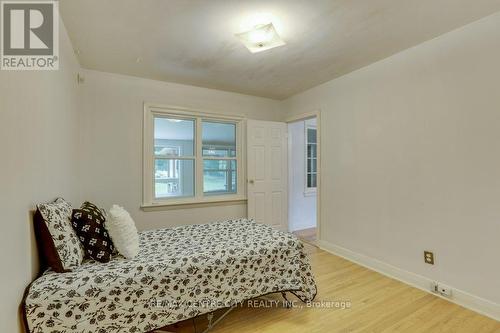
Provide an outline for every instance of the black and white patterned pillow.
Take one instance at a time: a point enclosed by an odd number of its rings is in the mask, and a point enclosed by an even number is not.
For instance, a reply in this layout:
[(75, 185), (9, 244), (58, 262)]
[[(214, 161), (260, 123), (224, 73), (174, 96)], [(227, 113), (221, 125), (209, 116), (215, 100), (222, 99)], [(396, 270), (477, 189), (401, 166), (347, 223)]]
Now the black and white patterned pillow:
[(85, 250), (85, 253), (91, 258), (97, 261), (105, 263), (109, 261), (114, 251), (114, 246), (104, 225), (106, 219), (103, 211), (93, 204), (89, 202), (85, 202), (80, 208), (73, 210), (72, 219), (72, 224)]
[[(71, 225), (72, 206), (62, 198), (58, 198), (54, 202), (45, 204), (38, 204), (37, 207), (40, 218), (39, 220), (45, 230), (45, 234), (50, 236), (45, 239), (50, 238), (51, 247), (55, 249), (55, 257), (57, 257), (52, 264), (49, 260), (49, 265), (57, 272), (69, 271), (73, 268), (77, 267), (82, 263), (84, 255), (83, 249), (74, 230)], [(43, 244), (43, 246), (48, 246), (48, 244)]]

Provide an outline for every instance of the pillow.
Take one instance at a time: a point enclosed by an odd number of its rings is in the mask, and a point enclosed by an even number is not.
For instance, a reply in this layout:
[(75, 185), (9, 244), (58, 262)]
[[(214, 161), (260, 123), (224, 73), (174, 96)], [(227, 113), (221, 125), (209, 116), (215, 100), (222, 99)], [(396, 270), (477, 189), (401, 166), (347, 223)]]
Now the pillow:
[(83, 262), (84, 252), (76, 234), (72, 227), (70, 222), (72, 210), (71, 204), (61, 198), (57, 198), (53, 203), (37, 204), (37, 211), (35, 215), (35, 230), (44, 261), (50, 268), (59, 273), (69, 271), (73, 268), (77, 267)]
[(105, 226), (114, 245), (118, 252), (126, 258), (129, 259), (133, 258), (139, 253), (139, 236), (135, 224), (130, 215), (125, 209), (117, 205), (113, 205), (108, 213), (108, 217), (105, 222)]
[(90, 258), (103, 263), (109, 262), (114, 251), (114, 246), (104, 226), (105, 218), (102, 211), (95, 205), (89, 202), (85, 202), (79, 209), (74, 209), (72, 215), (72, 225), (83, 246), (86, 253)]

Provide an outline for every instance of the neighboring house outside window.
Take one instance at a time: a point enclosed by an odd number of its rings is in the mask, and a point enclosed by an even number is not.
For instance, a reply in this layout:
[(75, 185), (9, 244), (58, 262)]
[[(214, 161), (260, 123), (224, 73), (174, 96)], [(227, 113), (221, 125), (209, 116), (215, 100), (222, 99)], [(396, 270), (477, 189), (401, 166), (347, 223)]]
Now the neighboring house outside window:
[(144, 206), (177, 204), (244, 199), (243, 191), (243, 166), (241, 142), (241, 130), (243, 119), (239, 117), (231, 117), (159, 107), (153, 107), (145, 106), (144, 135), (144, 185), (143, 202)]
[(202, 121), (202, 143), (203, 171), (204, 185), (203, 183), (204, 194), (210, 195), (225, 194), (233, 194), (237, 192), (237, 169), (236, 146), (236, 123), (231, 123), (208, 121)]
[[(179, 196), (181, 193), (181, 175), (180, 164), (178, 160), (157, 158), (155, 165), (155, 186), (156, 196), (161, 197), (168, 197)], [(155, 156), (180, 156), (180, 147), (164, 146), (161, 144), (161, 140), (155, 140)]]

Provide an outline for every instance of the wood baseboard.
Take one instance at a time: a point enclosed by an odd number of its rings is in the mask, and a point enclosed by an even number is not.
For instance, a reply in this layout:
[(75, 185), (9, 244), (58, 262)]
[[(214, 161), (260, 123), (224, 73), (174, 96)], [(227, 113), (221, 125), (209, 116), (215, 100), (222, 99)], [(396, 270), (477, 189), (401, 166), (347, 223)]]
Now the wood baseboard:
[(433, 280), (409, 271), (404, 270), (381, 261), (322, 240), (318, 240), (317, 244), (321, 249), (370, 269), (389, 277), (395, 279), (444, 299), (491, 318), (500, 322), (500, 305), (490, 301), (463, 291), (452, 286), (453, 292), (452, 297), (448, 298), (431, 292), (430, 289)]

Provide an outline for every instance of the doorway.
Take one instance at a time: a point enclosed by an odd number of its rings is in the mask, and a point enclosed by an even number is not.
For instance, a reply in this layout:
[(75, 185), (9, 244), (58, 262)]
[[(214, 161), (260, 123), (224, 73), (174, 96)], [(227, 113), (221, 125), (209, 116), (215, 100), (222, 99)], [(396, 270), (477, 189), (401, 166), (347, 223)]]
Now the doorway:
[(318, 116), (310, 116), (300, 119), (295, 119), (288, 122), (288, 182), (289, 186), (288, 199), (288, 229), (299, 238), (315, 246), (318, 236), (318, 196), (319, 174), (319, 151), (318, 128)]

